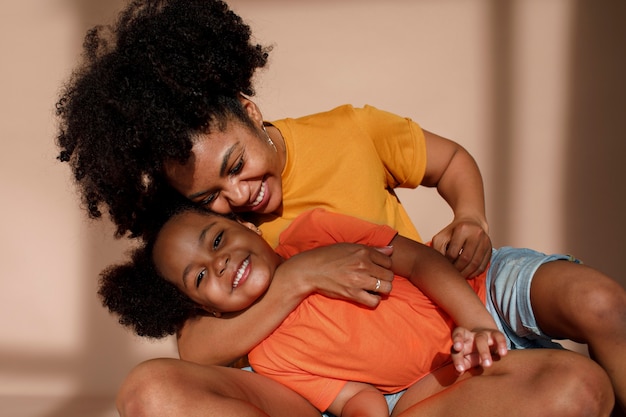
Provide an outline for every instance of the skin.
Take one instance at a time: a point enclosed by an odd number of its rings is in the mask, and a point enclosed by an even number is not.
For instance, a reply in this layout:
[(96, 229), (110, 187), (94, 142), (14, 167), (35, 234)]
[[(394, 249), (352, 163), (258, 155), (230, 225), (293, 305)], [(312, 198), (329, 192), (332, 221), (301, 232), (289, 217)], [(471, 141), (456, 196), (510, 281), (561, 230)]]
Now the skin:
[[(250, 124), (235, 120), (228, 123), (224, 129), (196, 136), (190, 160), (184, 164), (173, 161), (165, 163), (166, 178), (174, 188), (192, 201), (219, 213), (241, 212), (270, 213), (279, 211), (282, 203), (282, 187), (280, 175), (285, 165), (285, 143), (279, 131), (270, 125), (266, 129), (275, 146), (271, 146), (263, 130), (263, 117), (257, 106), (251, 101), (242, 97), (241, 101), (250, 119)], [(292, 261), (294, 271), (306, 271), (311, 275), (302, 277), (306, 284), (283, 292), (277, 287), (278, 297), (285, 308), (280, 313), (274, 310), (259, 308), (268, 319), (268, 325), (244, 340), (229, 338), (250, 326), (244, 314), (238, 318), (243, 322), (236, 331), (234, 320), (225, 325), (206, 319), (189, 321), (179, 335), (178, 344), (181, 357), (198, 363), (211, 364), (227, 363), (235, 359), (234, 354), (246, 352), (273, 329), (271, 323), (275, 326), (307, 295), (314, 291), (319, 291), (333, 297), (352, 300), (373, 307), (379, 300), (367, 292), (378, 279), (384, 280), (382, 294), (391, 289), (390, 276), (382, 271), (390, 263), (369, 249), (354, 246), (338, 245), (331, 248), (317, 249)], [(473, 159), (464, 149), (453, 142), (426, 132), (429, 165), (426, 170), (423, 185), (436, 187), (457, 213), (452, 223), (433, 239), (433, 245), (452, 261), (454, 266), (466, 277), (475, 275), (484, 270), (490, 258), (491, 248), (484, 212), (482, 179)], [(203, 348), (211, 340), (233, 340), (232, 344), (211, 352)], [(463, 171), (466, 183), (461, 184), (453, 178)], [(260, 204), (252, 205), (259, 197), (262, 189), (264, 194)], [(340, 284), (334, 277), (348, 277)], [(314, 282), (315, 290), (309, 287)]]
[[(219, 315), (237, 312), (241, 308), (248, 308), (266, 293), (272, 282), (272, 277), (283, 261), (252, 228), (219, 216), (189, 211), (175, 216), (162, 228), (154, 248), (155, 264), (162, 275), (209, 312)], [(504, 393), (508, 383), (514, 384), (514, 392), (525, 392), (533, 398), (540, 394), (532, 390), (542, 389), (541, 395), (551, 398), (563, 398), (568, 392), (555, 389), (553, 376), (549, 376), (551, 390), (546, 393), (547, 373), (539, 372), (539, 366), (555, 367), (545, 360), (557, 361), (552, 356), (565, 356), (556, 362), (581, 361), (579, 370), (592, 373), (583, 375), (604, 384), (605, 391), (602, 395), (602, 401), (591, 407), (597, 415), (605, 415), (610, 409), (611, 390), (606, 377), (596, 365), (582, 357), (569, 358), (569, 352), (525, 351), (512, 362), (501, 359), (507, 353), (503, 336), (498, 332), (480, 330), (473, 332), (460, 327), (453, 332), (454, 347), (459, 351), (454, 356), (453, 365), (447, 366), (422, 379), (409, 389), (394, 411), (394, 415), (402, 416), (423, 415), (426, 409), (430, 415), (453, 415), (448, 401), (460, 401), (464, 391), (487, 388)], [(329, 408), (332, 413), (346, 417), (355, 416), (387, 416), (387, 406), (379, 391), (367, 384), (349, 382)], [(398, 236), (393, 240), (394, 248), (392, 270), (416, 280), (424, 273), (418, 269), (423, 265), (437, 263), (438, 254), (431, 259), (431, 249)], [(194, 380), (193, 387), (178, 394), (178, 387), (173, 398), (194, 398), (193, 403), (211, 401), (211, 408), (224, 401), (213, 392), (206, 375), (189, 363), (179, 366), (172, 363), (168, 375), (187, 375), (179, 380), (182, 386)], [(452, 280), (444, 286), (446, 297), (452, 298), (453, 314), (478, 325), (495, 326), (490, 317), (478, 322), (473, 317), (481, 317), (481, 312), (471, 312), (470, 297), (462, 291), (458, 298), (454, 297), (455, 291)], [(256, 375), (249, 377), (233, 370), (225, 389), (221, 384), (219, 394), (229, 396), (230, 389), (242, 384), (236, 391), (245, 400), (249, 387), (258, 386)], [(470, 288), (446, 260), (439, 265), (441, 275), (452, 270), (451, 276), (458, 276), (456, 282)], [(132, 390), (143, 390), (138, 386), (133, 388), (134, 374), (141, 372), (136, 369), (126, 381), (122, 391), (128, 396)], [(509, 406), (521, 411), (520, 405), (498, 400), (497, 407), (502, 410)], [(527, 353), (534, 357), (532, 364), (521, 367), (518, 363)], [(491, 406), (484, 403), (476, 404), (476, 411), (488, 415)], [(500, 358), (494, 363), (490, 354), (494, 344), (498, 347)], [(132, 408), (131, 400), (119, 403), (122, 410)], [(482, 372), (462, 372), (480, 365), (482, 360)], [(569, 386), (574, 375), (570, 370), (561, 375), (568, 378)], [(165, 394), (150, 392), (153, 397), (149, 405)], [(554, 404), (553, 414), (560, 415), (562, 405)], [(577, 399), (577, 407), (587, 404), (583, 396)], [(210, 368), (205, 371), (209, 375), (221, 372)], [(150, 372), (166, 364), (155, 365), (151, 363)], [(142, 397), (143, 392), (135, 392), (133, 398)], [(270, 383), (257, 393), (262, 392), (274, 383)], [(470, 304), (469, 315), (466, 307), (459, 306)], [(206, 391), (197, 391), (198, 387), (205, 387)], [(586, 392), (576, 390), (576, 396)], [(190, 401), (184, 401), (185, 407), (189, 407)], [(531, 410), (534, 402), (527, 402)], [(466, 407), (461, 407), (464, 413), (468, 413)], [(465, 398), (463, 404), (472, 400)]]
[[(265, 296), (277, 271), (284, 261), (262, 238), (259, 231), (252, 224), (239, 222), (206, 212), (186, 211), (171, 218), (162, 228), (155, 243), (153, 254), (153, 259), (159, 273), (193, 301), (212, 314), (221, 317), (229, 313), (239, 314), (256, 303)], [(393, 249), (390, 268), (394, 274), (406, 277), (448, 313), (455, 322), (476, 332), (470, 343), (476, 342), (482, 366), (490, 366), (492, 361), (491, 350), (497, 351), (500, 356), (507, 355), (506, 341), (482, 303), (468, 284), (448, 262), (434, 250), (418, 242), (396, 235), (391, 243)], [(455, 332), (453, 339), (457, 359), (461, 357), (469, 338), (466, 334)], [(460, 360), (456, 368), (462, 372), (466, 369)], [(427, 279), (428, 275), (438, 275), (438, 280)]]
[[(270, 145), (260, 127), (254, 130), (239, 120), (228, 123), (225, 130), (198, 135), (194, 143), (190, 160), (185, 165), (174, 162), (166, 164), (166, 175), (171, 185), (188, 199), (217, 213), (225, 214), (236, 212), (272, 213), (278, 211), (282, 203), (282, 186), (281, 175), (286, 159), (284, 140), (274, 141), (276, 148)], [(255, 115), (258, 109), (248, 100), (244, 100), (251, 115)], [(270, 126), (268, 132), (277, 130)]]
[[(199, 136), (192, 149), (193, 157), (187, 164), (167, 163), (167, 177), (175, 189), (199, 203), (204, 199), (206, 207), (218, 212), (247, 211), (258, 196), (261, 184), (265, 183), (267, 195), (262, 205), (254, 208), (258, 214), (280, 211), (280, 201), (276, 197), (282, 193), (279, 174), (284, 166), (284, 141), (278, 130), (270, 126), (267, 130), (276, 148), (269, 145), (262, 128), (263, 119), (257, 105), (242, 97), (242, 102), (255, 128), (250, 128), (241, 123), (229, 123), (225, 131)], [(532, 305), (539, 324), (546, 333), (557, 338), (567, 338), (589, 345), (591, 356), (610, 374), (621, 408), (626, 404), (626, 298), (626, 291), (610, 277), (580, 265), (569, 265), (556, 271), (550, 266), (541, 266), (532, 283)], [(485, 213), (482, 178), (473, 158), (459, 144), (425, 131), (428, 164), (422, 185), (436, 188), (453, 210), (454, 220), (432, 238), (433, 247), (445, 256), (465, 278), (474, 276), (485, 269), (490, 259), (491, 247)], [(224, 353), (202, 348), (211, 340), (224, 340), (235, 333), (207, 319), (189, 322), (179, 336), (179, 352), (183, 358), (200, 363), (222, 363), (234, 359), (225, 352), (245, 352), (265, 336), (288, 314), (310, 289), (305, 285), (295, 292), (293, 287), (285, 291), (277, 290), (277, 299), (288, 301), (282, 313), (267, 311), (270, 316), (266, 328), (245, 339), (238, 339), (233, 346), (223, 346)], [(355, 263), (338, 265), (356, 282), (354, 287), (347, 285), (338, 292), (332, 291), (339, 298), (351, 299), (358, 284), (361, 290), (372, 287), (372, 276), (386, 280), (380, 271), (373, 273), (369, 269), (384, 266), (385, 261), (365, 249), (351, 248), (349, 253), (341, 251), (347, 247), (338, 247), (299, 257), (300, 266), (293, 265), (294, 271), (307, 271), (311, 276), (302, 280), (311, 283), (318, 276), (330, 278), (318, 287), (322, 291), (339, 284), (330, 277), (339, 275), (323, 265), (335, 265), (353, 256)], [(245, 162), (235, 170), (240, 159), (227, 159), (227, 174), (218, 173), (227, 153), (238, 142)], [(604, 301), (590, 301), (592, 295)], [(214, 197), (210, 202), (206, 201), (208, 194)], [(367, 265), (357, 271), (355, 265)], [(391, 289), (385, 281), (384, 290)], [(242, 323), (241, 329), (248, 327)]]
[[(474, 373), (467, 372), (459, 376), (452, 366), (444, 367), (421, 380), (407, 391), (395, 407), (391, 417), (456, 417), (524, 416), (551, 417), (596, 417), (608, 416), (613, 403), (612, 391), (606, 375), (598, 365), (580, 355), (565, 351), (539, 350), (512, 351), (491, 367)], [(218, 366), (207, 366), (174, 359), (164, 358), (145, 362), (134, 368), (121, 387), (117, 400), (120, 417), (168, 417), (175, 416), (206, 417), (210, 416), (231, 417), (290, 417), (295, 415), (305, 417), (319, 417), (319, 412), (296, 394), (279, 384), (260, 375), (238, 369)]]
[[(166, 164), (166, 176), (173, 187), (190, 200), (208, 208), (215, 212), (225, 214), (233, 212), (277, 213), (282, 203), (282, 190), (281, 175), (286, 159), (284, 139), (276, 128), (268, 125), (267, 132), (275, 146), (270, 145), (262, 129), (263, 119), (261, 112), (252, 101), (242, 98), (241, 100), (256, 130), (241, 122), (230, 122), (225, 130), (199, 135), (193, 146), (191, 160), (184, 164), (174, 162)], [(433, 238), (434, 247), (450, 259), (464, 276), (475, 276), (484, 270), (489, 259), (491, 246), (488, 234), (488, 227), (485, 215), (482, 179), (473, 159), (466, 151), (455, 143), (429, 132), (425, 132), (429, 161), (422, 185), (437, 188), (456, 214), (453, 222)], [(462, 174), (464, 181), (462, 185), (456, 179)]]
[[(310, 293), (319, 292), (333, 298), (351, 300), (370, 307), (375, 307), (381, 298), (367, 291), (375, 286), (377, 279), (381, 280), (380, 295), (391, 291), (390, 248), (382, 248), (377, 250), (359, 245), (343, 244), (325, 248), (321, 248), (291, 259), (275, 278), (275, 284), (265, 297), (248, 312), (226, 322), (213, 320), (209, 317), (189, 321), (178, 335), (178, 345), (181, 358), (203, 364), (228, 364), (247, 353), (253, 346), (268, 335)], [(166, 175), (173, 187), (189, 199), (219, 213), (248, 210), (263, 189), (264, 197), (256, 208), (258, 213), (272, 212), (279, 209), (282, 202), (281, 173), (285, 163), (285, 148), (283, 139), (276, 138), (272, 147), (262, 129), (262, 117), (255, 104), (242, 97), (242, 102), (255, 127), (237, 120), (227, 123), (225, 129), (198, 136), (192, 150), (192, 158), (185, 164), (170, 162), (165, 164)], [(229, 341), (211, 349), (201, 348), (212, 340)], [(266, 319), (260, 327), (252, 326), (260, 314)], [(270, 136), (274, 130), (269, 127)], [(299, 277), (294, 283), (293, 276)]]
[(548, 334), (558, 338), (568, 339), (587, 344), (590, 355), (608, 374), (611, 379), (617, 399), (617, 407), (613, 417), (626, 416), (626, 292), (621, 285), (601, 272), (585, 265), (562, 261), (557, 261), (542, 265), (535, 274), (531, 288), (531, 301), (538, 325)]
[[(286, 159), (285, 141), (279, 131), (271, 126), (266, 127), (267, 133), (276, 147), (270, 145), (263, 129), (263, 118), (258, 106), (242, 96), (241, 101), (255, 129), (239, 121), (233, 121), (223, 130), (199, 135), (193, 145), (191, 159), (185, 164), (174, 162), (166, 163), (165, 173), (171, 185), (190, 200), (215, 212), (225, 214), (233, 212), (278, 213), (282, 204), (282, 188), (281, 175)], [(485, 213), (483, 184), (482, 178), (474, 160), (462, 147), (455, 143), (425, 130), (428, 165), (421, 185), (435, 187), (451, 207), (455, 215), (453, 222), (432, 238), (433, 246), (452, 261), (459, 271), (466, 277), (476, 276), (484, 270), (490, 258), (491, 245)], [(259, 197), (263, 189), (263, 199)], [(462, 183), (457, 178), (464, 178)]]
[(175, 216), (163, 226), (154, 247), (153, 258), (159, 274), (172, 283), (184, 294), (210, 313), (234, 313), (248, 308), (266, 293), (271, 283), (276, 270), (283, 261), (260, 236), (250, 228), (221, 216), (194, 212), (185, 212)]
[[(245, 225), (217, 215), (192, 211), (186, 211), (175, 216), (164, 225), (154, 246), (153, 259), (160, 274), (196, 303), (216, 317), (221, 317), (225, 314), (237, 314), (246, 309), (262, 298), (270, 287), (274, 274), (283, 261), (262, 238), (256, 228), (250, 224)], [(478, 366), (489, 367), (493, 364), (492, 350), (502, 356), (507, 354), (506, 341), (479, 299), (451, 264), (431, 248), (397, 235), (391, 243), (394, 248), (391, 267), (393, 272), (407, 277), (426, 292), (436, 296), (442, 305), (457, 322), (475, 330), (471, 332), (459, 327), (453, 334), (454, 353), (453, 360), (458, 371), (462, 373), (471, 367)], [(329, 408), (332, 414), (346, 416), (374, 416), (388, 414), (386, 403), (379, 391), (367, 384), (349, 382)], [(436, 274), (441, 278), (437, 280), (422, 279), (431, 274)], [(468, 363), (468, 358), (474, 358), (473, 363)]]

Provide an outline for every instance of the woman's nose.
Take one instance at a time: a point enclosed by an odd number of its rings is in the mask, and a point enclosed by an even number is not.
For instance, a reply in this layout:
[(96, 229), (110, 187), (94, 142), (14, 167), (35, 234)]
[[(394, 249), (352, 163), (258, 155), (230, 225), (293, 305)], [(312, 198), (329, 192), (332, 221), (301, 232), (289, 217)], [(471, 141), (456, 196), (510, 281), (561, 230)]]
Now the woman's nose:
[(246, 181), (234, 181), (229, 188), (227, 194), (227, 198), (231, 207), (241, 207), (249, 205), (250, 192), (249, 187)]

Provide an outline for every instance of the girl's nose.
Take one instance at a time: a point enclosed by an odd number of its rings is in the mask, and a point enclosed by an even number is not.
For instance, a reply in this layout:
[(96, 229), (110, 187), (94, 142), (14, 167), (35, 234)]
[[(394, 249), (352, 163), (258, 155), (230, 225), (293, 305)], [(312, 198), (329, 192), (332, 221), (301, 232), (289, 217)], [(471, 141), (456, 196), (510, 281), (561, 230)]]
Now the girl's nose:
[(217, 277), (222, 277), (225, 272), (228, 266), (229, 262), (229, 255), (225, 253), (219, 253), (214, 259), (214, 270)]

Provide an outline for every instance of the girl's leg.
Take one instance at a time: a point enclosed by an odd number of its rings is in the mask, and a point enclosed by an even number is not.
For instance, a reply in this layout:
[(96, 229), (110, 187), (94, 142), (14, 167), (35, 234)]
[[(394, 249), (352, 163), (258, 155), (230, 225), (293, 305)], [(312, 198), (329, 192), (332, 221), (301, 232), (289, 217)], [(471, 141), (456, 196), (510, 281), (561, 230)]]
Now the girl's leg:
[(622, 414), (626, 408), (626, 290), (616, 282), (605, 275), (587, 266), (564, 261), (554, 261), (542, 265), (535, 274), (531, 286), (531, 302), (538, 327), (545, 333), (556, 338), (564, 338), (588, 345), (590, 356), (602, 366), (610, 377)]
[(513, 350), (486, 369), (476, 368), (459, 376), (451, 365), (436, 371), (414, 385), (401, 397), (392, 413), (392, 417), (446, 417), (533, 416), (594, 417), (609, 416), (614, 401), (613, 392), (607, 375), (595, 362), (574, 352), (546, 349)]
[(215, 366), (203, 366), (176, 359), (156, 359), (142, 363), (132, 370), (119, 391), (116, 404), (121, 417), (177, 417), (181, 416), (190, 417), (210, 416), (229, 417), (291, 417), (295, 415), (306, 417), (319, 417), (320, 413), (298, 394), (267, 378), (257, 374), (239, 369)]
[(330, 406), (327, 411), (333, 415), (345, 417), (352, 416), (389, 416), (389, 410), (387, 402), (382, 393), (372, 385), (353, 381), (348, 381)]

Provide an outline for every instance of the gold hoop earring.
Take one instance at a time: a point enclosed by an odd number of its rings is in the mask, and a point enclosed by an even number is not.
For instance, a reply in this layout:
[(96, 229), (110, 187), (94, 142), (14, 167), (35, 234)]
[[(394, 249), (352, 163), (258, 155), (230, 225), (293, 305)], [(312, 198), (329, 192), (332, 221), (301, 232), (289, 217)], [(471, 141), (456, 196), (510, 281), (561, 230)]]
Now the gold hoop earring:
[(262, 126), (263, 131), (265, 132), (266, 138), (269, 144), (274, 150), (277, 154), (277, 148), (268, 133), (264, 124)]

